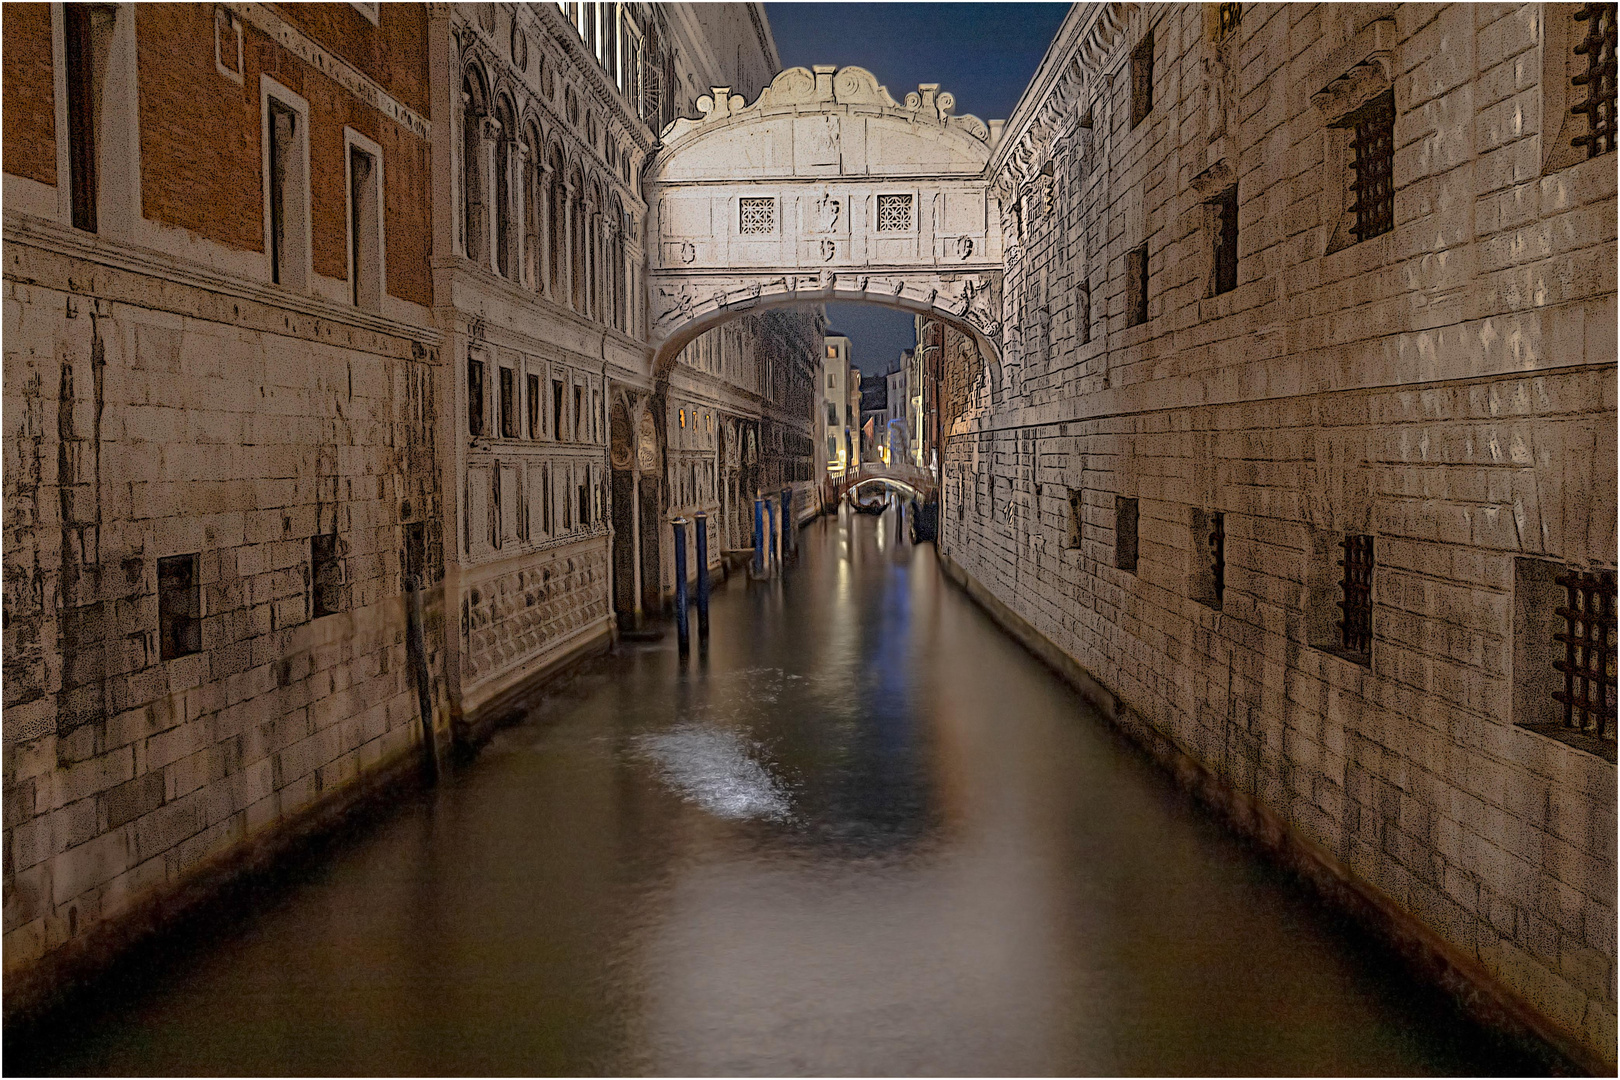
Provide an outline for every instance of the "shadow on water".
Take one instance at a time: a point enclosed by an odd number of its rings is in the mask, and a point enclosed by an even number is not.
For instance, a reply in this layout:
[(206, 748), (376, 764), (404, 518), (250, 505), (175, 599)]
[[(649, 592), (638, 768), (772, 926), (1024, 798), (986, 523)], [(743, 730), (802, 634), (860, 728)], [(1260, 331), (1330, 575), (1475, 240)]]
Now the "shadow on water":
[(1387, 951), (1321, 911), (1308, 893), (1221, 828), (1088, 706), (940, 578), (931, 549), (905, 543), (892, 515), (822, 520), (803, 531), (800, 563), (770, 582), (734, 580), (715, 592), (711, 641), (683, 664), (672, 640), (623, 646), (535, 699), (520, 722), (497, 733), (475, 761), (246, 885), (130, 957), (106, 981), (34, 1030), (7, 1037), (7, 1073), (1296, 1074), (1518, 1074), (1535, 1068), (1464, 1020), (1439, 993), (1414, 984)]

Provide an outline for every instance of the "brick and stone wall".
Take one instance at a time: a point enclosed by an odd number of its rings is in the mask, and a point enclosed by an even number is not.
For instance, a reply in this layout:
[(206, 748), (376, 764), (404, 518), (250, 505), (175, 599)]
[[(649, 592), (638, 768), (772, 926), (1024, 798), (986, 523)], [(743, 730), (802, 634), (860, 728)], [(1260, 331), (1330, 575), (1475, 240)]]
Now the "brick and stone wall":
[[(1568, 13), (1532, 5), (1244, 5), (1236, 39), (1218, 48), (1198, 5), (1147, 7), (1096, 31), (1091, 58), (1116, 76), (1064, 87), (1056, 78), (1084, 34), (1054, 52), (1011, 121), (1002, 151), (1004, 225), (1018, 241), (1008, 268), (1005, 355), (987, 364), (960, 340), (947, 342), (946, 403), (954, 419), (946, 459), (941, 546), (951, 560), (1179, 748), (1505, 985), (1593, 1060), (1613, 1062), (1615, 1041), (1616, 783), (1613, 742), (1570, 744), (1523, 725), (1541, 705), (1514, 700), (1525, 663), (1550, 667), (1557, 617), (1525, 590), (1547, 566), (1614, 569), (1616, 504), (1615, 159), (1610, 155), (1543, 171), (1540, 118), (1544, 22)], [(1394, 230), (1329, 252), (1343, 197), (1319, 92), (1354, 63), (1365, 41), (1387, 42), (1394, 104)], [(1348, 533), (1375, 538), (1371, 662), (1348, 659), (1337, 638), (1341, 542)], [(1237, 287), (1212, 295), (1208, 195), (1230, 181), (1239, 188)], [(1130, 55), (1152, 30), (1153, 110), (1132, 128)], [(1148, 319), (1130, 326), (1127, 255), (1147, 243)], [(1209, 537), (1216, 512), (1224, 516), (1224, 593), (1214, 594)], [(1118, 532), (1135, 511), (1135, 543)]]

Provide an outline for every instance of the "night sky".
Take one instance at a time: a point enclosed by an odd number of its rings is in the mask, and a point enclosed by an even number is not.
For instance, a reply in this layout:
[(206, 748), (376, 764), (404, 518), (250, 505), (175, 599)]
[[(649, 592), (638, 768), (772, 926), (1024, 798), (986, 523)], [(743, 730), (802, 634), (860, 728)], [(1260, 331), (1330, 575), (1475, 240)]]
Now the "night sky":
[[(956, 114), (974, 114), (985, 120), (1008, 118), (1070, 7), (1065, 3), (766, 3), (765, 8), (784, 68), (817, 64), (856, 65), (871, 70), (897, 101), (922, 82), (936, 82), (956, 96)], [(831, 327), (851, 337), (854, 361), (868, 374), (884, 371), (915, 340), (911, 314), (870, 304), (827, 304)]]

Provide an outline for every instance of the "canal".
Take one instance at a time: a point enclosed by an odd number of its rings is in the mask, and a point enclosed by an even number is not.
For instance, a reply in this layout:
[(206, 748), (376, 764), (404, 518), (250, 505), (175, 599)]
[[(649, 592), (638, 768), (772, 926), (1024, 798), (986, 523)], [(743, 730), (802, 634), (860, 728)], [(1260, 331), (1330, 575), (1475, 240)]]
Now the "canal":
[(1474, 1074), (1522, 1071), (1427, 990), (1210, 819), (1068, 687), (1003, 634), (938, 572), (932, 548), (903, 542), (893, 521), (846, 514), (806, 528), (799, 563), (780, 581), (750, 585), (738, 578), (715, 592), (711, 646), (682, 666), (671, 637), (592, 662), (430, 791), (417, 792), (119, 967), (94, 996), (7, 1048), (6, 1073), (455, 1074)]

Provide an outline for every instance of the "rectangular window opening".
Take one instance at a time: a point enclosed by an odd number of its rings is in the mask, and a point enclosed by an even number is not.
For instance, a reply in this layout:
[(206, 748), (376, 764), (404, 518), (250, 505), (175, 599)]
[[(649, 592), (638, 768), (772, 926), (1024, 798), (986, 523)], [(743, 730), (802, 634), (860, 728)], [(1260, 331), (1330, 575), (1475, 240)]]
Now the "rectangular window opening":
[(1131, 55), (1131, 128), (1135, 128), (1149, 115), (1153, 107), (1153, 78), (1154, 46), (1152, 30), (1148, 30)]
[(69, 182), (72, 227), (96, 233), (98, 189), (97, 145), (99, 82), (97, 78), (93, 22), (97, 16), (95, 6), (87, 3), (73, 3), (62, 6), (64, 15)]
[(553, 438), (557, 441), (563, 441), (565, 432), (565, 418), (564, 414), (565, 404), (563, 380), (553, 378), (552, 385), (552, 424)]
[(543, 423), (541, 413), (542, 400), (540, 379), (539, 375), (531, 373), (526, 375), (527, 410), (528, 416), (528, 435), (531, 440), (539, 440), (542, 435)]
[(1139, 506), (1138, 499), (1116, 496), (1115, 567), (1136, 574), (1138, 565), (1138, 528)]
[(506, 438), (516, 438), (518, 434), (515, 372), (511, 367), (501, 366), (500, 371), (500, 413), (501, 437)]
[(343, 598), (342, 563), (340, 556), (336, 534), (316, 534), (311, 537), (310, 561), (311, 571), (311, 618), (318, 618), (344, 610)]
[(583, 389), (576, 384), (573, 395), (573, 433), (574, 441), (579, 442), (584, 441), (583, 435), (586, 425), (583, 404)]
[(1372, 638), (1372, 586), (1374, 566), (1374, 538), (1370, 535), (1352, 535), (1344, 536), (1340, 544), (1342, 553), (1339, 564), (1342, 569), (1340, 588), (1342, 597), (1338, 604), (1342, 614), (1338, 624), (1341, 648), (1359, 663), (1370, 664)]
[(1127, 309), (1127, 326), (1144, 324), (1148, 318), (1148, 246), (1145, 241), (1127, 254), (1126, 277)]
[(1083, 494), (1081, 490), (1071, 488), (1067, 490), (1067, 525), (1064, 547), (1075, 551), (1081, 548), (1083, 533), (1082, 521), (1083, 511)]
[(188, 554), (158, 559), (160, 659), (168, 660), (200, 652), (200, 587), (198, 571), (199, 554)]
[(468, 429), (471, 436), (477, 437), (484, 435), (485, 400), (484, 369), (483, 361), (469, 357), (468, 366)]
[(1235, 183), (1222, 192), (1213, 204), (1214, 278), (1211, 294), (1219, 295), (1232, 290), (1236, 287), (1238, 278), (1238, 192)]
[(351, 301), (357, 307), (375, 311), (381, 308), (381, 246), (378, 190), (380, 186), (376, 156), (351, 143), (349, 147), (349, 242), (351, 266)]
[(305, 154), (307, 136), (300, 113), (281, 100), (271, 97), (267, 99), (268, 187), (269, 246), (272, 282), (290, 289), (301, 290), (306, 287), (308, 190)]

